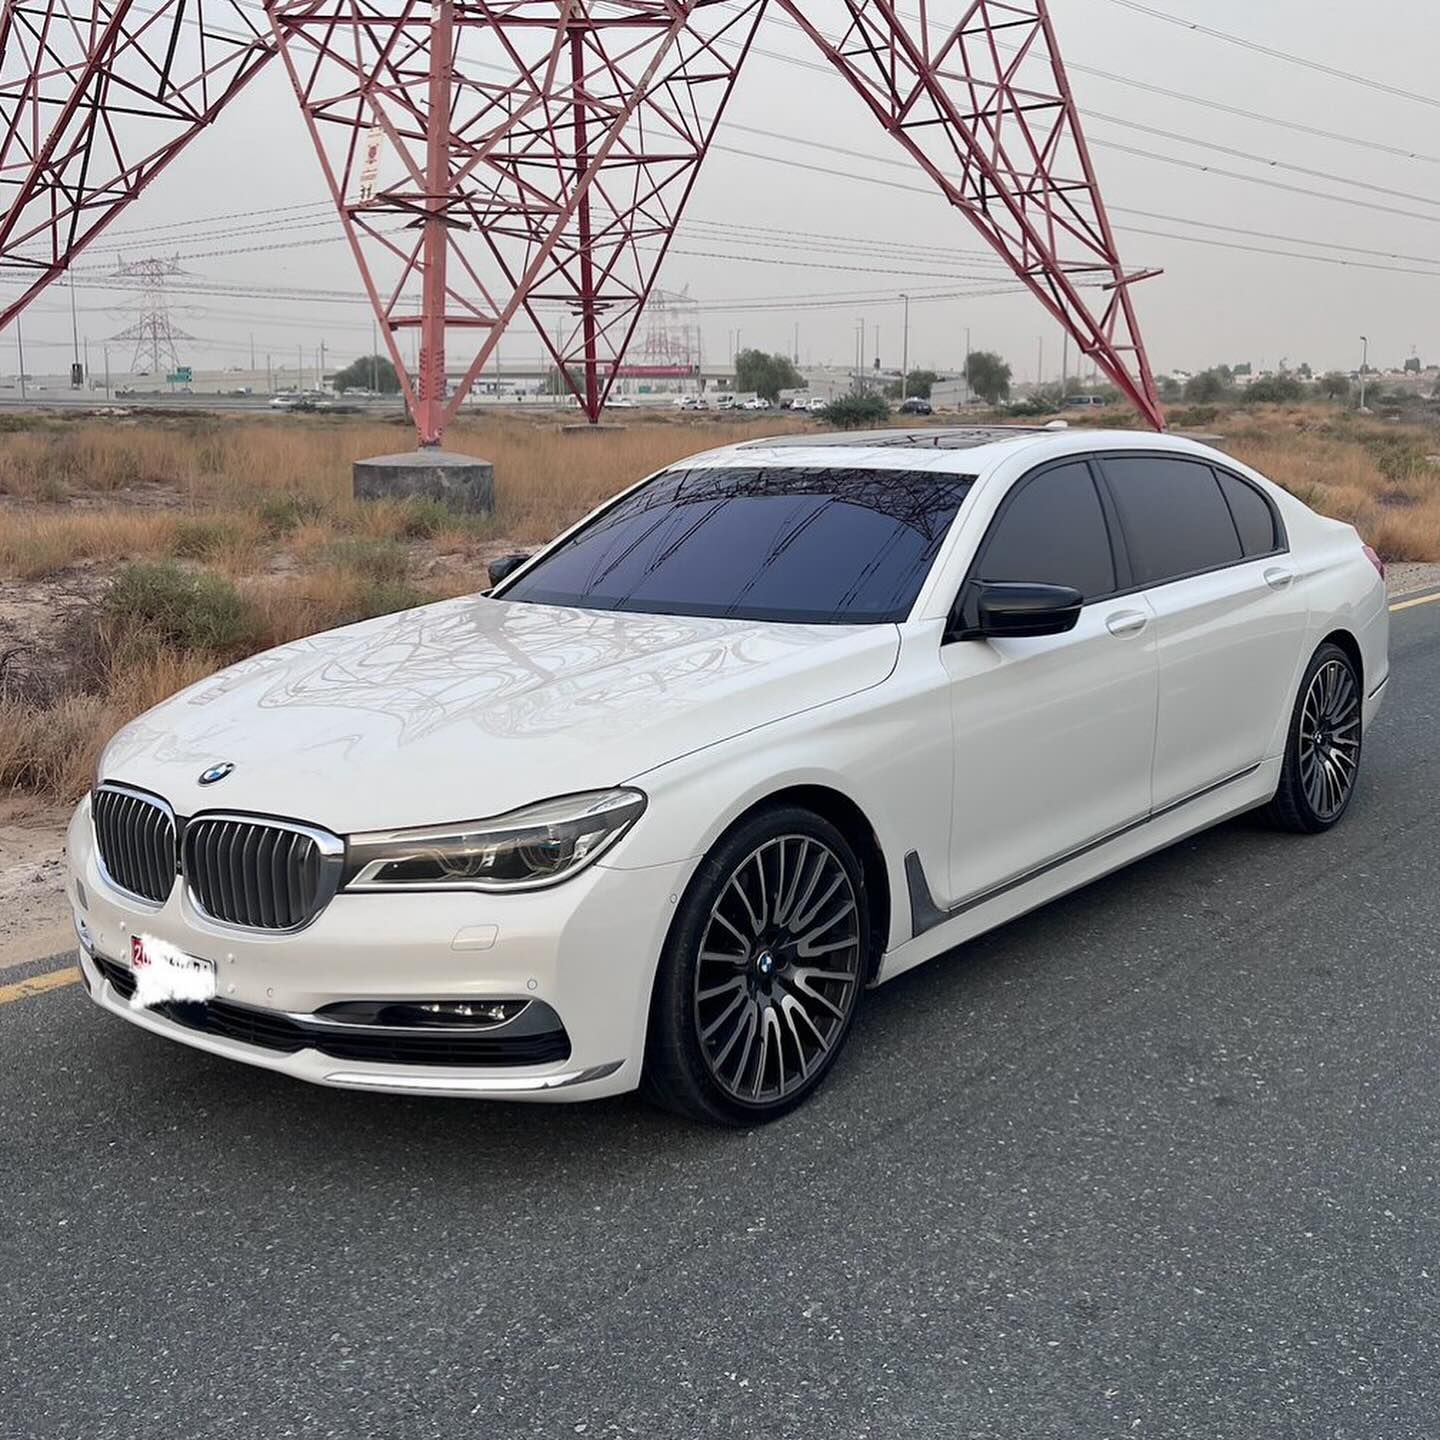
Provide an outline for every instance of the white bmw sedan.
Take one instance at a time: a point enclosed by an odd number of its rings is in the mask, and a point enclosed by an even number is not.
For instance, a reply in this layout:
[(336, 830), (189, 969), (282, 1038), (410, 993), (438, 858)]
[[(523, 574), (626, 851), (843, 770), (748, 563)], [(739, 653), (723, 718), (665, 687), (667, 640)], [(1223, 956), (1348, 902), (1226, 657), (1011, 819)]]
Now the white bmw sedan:
[(1324, 831), (1344, 815), (1388, 676), (1388, 617), (1381, 565), (1350, 526), (1320, 517), (1262, 476), (1199, 443), (1151, 434), (969, 429), (753, 441), (679, 463), (615, 498), (479, 596), (444, 602), (286, 645), (202, 681), (117, 734), (69, 830), (69, 884), (88, 992), (102, 1008), (169, 1039), (314, 1082), (385, 1092), (573, 1100), (643, 1088), (663, 1103), (703, 1120), (747, 1124), (781, 1115), (810, 1094), (836, 1063), (866, 989), (1183, 836), (1255, 807), (1296, 833)]

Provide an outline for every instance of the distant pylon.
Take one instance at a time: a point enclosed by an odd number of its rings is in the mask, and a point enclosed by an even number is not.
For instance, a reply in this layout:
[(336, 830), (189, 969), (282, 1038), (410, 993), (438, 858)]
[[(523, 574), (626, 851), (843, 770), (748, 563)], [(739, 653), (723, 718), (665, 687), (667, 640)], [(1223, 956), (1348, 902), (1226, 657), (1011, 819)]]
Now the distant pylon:
[(640, 366), (698, 371), (703, 362), (703, 346), (699, 307), (686, 288), (679, 292), (657, 289), (650, 294), (643, 313), (643, 325), (634, 348), (634, 363)]
[[(170, 259), (149, 258), (141, 260), (119, 262), (113, 277), (136, 280), (139, 297), (139, 314), (135, 323), (108, 338), (112, 341), (133, 341), (135, 346), (131, 372), (157, 374), (176, 371), (181, 366), (176, 341), (192, 341), (196, 338), (176, 328), (170, 320), (166, 283), (169, 277), (183, 273), (178, 258)], [(148, 360), (148, 368), (142, 371), (141, 360)]]

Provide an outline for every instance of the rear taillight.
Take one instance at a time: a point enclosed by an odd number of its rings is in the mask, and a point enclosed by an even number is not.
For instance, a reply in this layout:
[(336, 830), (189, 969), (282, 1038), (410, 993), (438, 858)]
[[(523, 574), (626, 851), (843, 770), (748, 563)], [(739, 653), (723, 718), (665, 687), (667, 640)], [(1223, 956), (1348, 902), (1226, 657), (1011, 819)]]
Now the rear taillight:
[(1374, 549), (1368, 543), (1362, 547), (1366, 557), (1372, 564), (1383, 581), (1386, 576), (1386, 564)]

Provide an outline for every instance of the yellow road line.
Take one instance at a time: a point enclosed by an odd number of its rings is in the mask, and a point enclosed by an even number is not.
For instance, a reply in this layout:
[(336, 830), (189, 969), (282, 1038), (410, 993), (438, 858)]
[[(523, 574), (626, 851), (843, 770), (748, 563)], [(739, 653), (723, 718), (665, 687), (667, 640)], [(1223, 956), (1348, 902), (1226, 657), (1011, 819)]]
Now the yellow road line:
[(1389, 609), (1393, 613), (1409, 609), (1418, 606), (1440, 602), (1440, 590), (1435, 593), (1421, 596), (1389, 605)]
[(81, 976), (78, 966), (46, 973), (0, 988), (0, 1006), (80, 982)]

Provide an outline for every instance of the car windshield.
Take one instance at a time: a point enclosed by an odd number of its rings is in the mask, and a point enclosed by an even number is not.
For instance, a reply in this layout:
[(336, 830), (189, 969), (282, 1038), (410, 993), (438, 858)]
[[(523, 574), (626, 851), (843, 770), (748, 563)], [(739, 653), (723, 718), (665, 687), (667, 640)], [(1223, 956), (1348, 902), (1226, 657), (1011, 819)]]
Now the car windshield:
[(609, 507), (501, 592), (504, 600), (611, 610), (792, 622), (849, 624), (895, 622), (905, 618), (974, 477), (875, 469), (774, 467), (681, 469), (666, 472)]

